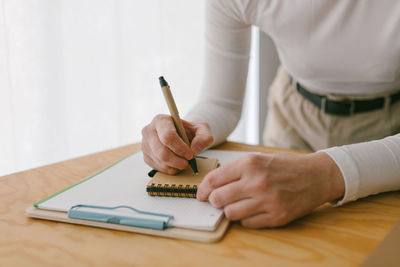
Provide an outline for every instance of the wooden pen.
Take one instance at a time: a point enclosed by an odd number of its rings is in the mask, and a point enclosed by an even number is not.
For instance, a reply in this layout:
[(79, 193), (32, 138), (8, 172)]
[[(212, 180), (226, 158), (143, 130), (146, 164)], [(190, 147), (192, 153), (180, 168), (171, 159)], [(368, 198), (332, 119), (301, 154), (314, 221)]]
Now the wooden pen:
[[(177, 108), (173, 97), (168, 84), (165, 80), (163, 76), (162, 75), (159, 79), (160, 84), (164, 97), (166, 101), (172, 118), (176, 129), (178, 133), (178, 134), (185, 143), (190, 147), (190, 143), (188, 138), (184, 127), (179, 115), (178, 109)], [(196, 175), (198, 175), (198, 171), (196, 161), (194, 156), (193, 158), (188, 161), (193, 171)]]

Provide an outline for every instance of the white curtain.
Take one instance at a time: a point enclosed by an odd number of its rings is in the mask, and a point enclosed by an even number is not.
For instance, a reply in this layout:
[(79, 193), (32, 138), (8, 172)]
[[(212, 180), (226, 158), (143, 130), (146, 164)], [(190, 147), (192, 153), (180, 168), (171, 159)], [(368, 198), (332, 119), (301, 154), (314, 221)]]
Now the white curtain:
[(158, 85), (158, 75), (164, 75), (170, 84), (181, 112), (185, 113), (195, 101), (202, 77), (204, 2), (196, 0), (42, 0), (0, 0), (0, 175), (34, 167), (139, 141), (141, 137), (141, 129), (155, 114), (168, 112)]

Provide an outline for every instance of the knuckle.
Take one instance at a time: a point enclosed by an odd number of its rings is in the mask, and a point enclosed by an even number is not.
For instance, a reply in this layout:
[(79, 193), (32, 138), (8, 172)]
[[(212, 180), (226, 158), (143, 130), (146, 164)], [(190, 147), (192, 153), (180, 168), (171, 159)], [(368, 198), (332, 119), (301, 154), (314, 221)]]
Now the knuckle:
[(199, 122), (201, 123), (197, 123), (202, 127), (203, 127), (208, 130), (210, 130), (210, 127), (208, 123), (204, 122)]
[(166, 164), (165, 163), (162, 163), (158, 164), (158, 170), (165, 173), (170, 174), (174, 174), (172, 173), (173, 169), (174, 168), (172, 168)]
[(165, 119), (166, 116), (167, 118), (167, 115), (163, 114), (158, 114), (153, 118), (153, 122), (156, 121), (157, 121)]
[(175, 168), (176, 166), (176, 168), (181, 170), (185, 169), (188, 165), (188, 162), (185, 160), (177, 160), (174, 165)]
[(185, 148), (186, 147), (176, 147), (174, 151), (177, 155), (184, 157), (186, 155), (187, 151)]
[(220, 193), (219, 195), (218, 192), (214, 192), (216, 191), (212, 192), (209, 198), (210, 203), (215, 207), (221, 207), (223, 204), (223, 200)]
[(158, 154), (159, 159), (163, 162), (167, 162), (170, 158), (170, 153), (165, 149), (160, 149), (157, 154)]
[(207, 135), (205, 138), (205, 142), (207, 145), (207, 146), (213, 143), (214, 141), (214, 137), (211, 135)]
[(174, 175), (178, 173), (178, 170), (170, 167), (166, 167), (166, 173), (172, 175)]
[(211, 128), (208, 123), (204, 122), (200, 123), (199, 124), (199, 128), (203, 129), (202, 130), (202, 133), (211, 137), (212, 138), (211, 132)]
[(148, 141), (149, 140), (145, 140), (145, 139), (141, 141), (140, 144), (140, 148), (143, 152), (143, 153), (148, 155), (146, 156), (150, 156), (152, 153), (152, 152), (150, 148), (150, 145)]
[(260, 177), (259, 180), (258, 178), (254, 184), (254, 191), (257, 192), (263, 192), (267, 191), (269, 186), (269, 182), (267, 178), (265, 177)]
[(252, 167), (256, 165), (257, 165), (259, 156), (254, 154), (250, 154), (245, 156), (244, 157), (244, 164), (247, 166)]
[(147, 126), (143, 127), (141, 133), (143, 137), (145, 137), (149, 135), (150, 129), (149, 131), (150, 126), (149, 125), (145, 125)]
[(156, 166), (153, 166), (153, 163), (151, 159), (150, 161), (150, 158), (146, 156), (143, 157), (145, 163), (151, 167), (155, 168), (154, 167)]
[(207, 182), (210, 186), (210, 187), (215, 188), (217, 187), (217, 178), (216, 180), (215, 176), (211, 176), (211, 175), (207, 177), (207, 179), (208, 177)]
[(277, 213), (272, 223), (274, 227), (281, 226), (282, 226), (290, 222), (290, 217), (289, 212), (285, 209), (280, 209)]
[(161, 135), (160, 138), (161, 143), (163, 143), (165, 145), (170, 145), (174, 142), (175, 136), (172, 131), (167, 131), (167, 132)]
[(237, 218), (235, 210), (233, 209), (229, 206), (228, 206), (224, 208), (224, 212), (227, 219), (232, 220), (236, 220)]
[(212, 186), (210, 182), (209, 181), (209, 177), (208, 175), (204, 177), (201, 183), (201, 186), (205, 188), (209, 188), (212, 189)]

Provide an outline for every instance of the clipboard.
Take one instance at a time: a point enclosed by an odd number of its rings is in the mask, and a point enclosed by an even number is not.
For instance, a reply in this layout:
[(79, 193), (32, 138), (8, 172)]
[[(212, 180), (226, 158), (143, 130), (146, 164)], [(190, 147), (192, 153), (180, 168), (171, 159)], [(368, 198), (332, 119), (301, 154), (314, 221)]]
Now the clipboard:
[(215, 231), (204, 231), (179, 228), (168, 228), (162, 231), (154, 229), (118, 224), (107, 223), (103, 222), (86, 220), (73, 218), (69, 218), (67, 212), (62, 212), (43, 210), (31, 206), (27, 208), (26, 213), (27, 216), (32, 218), (48, 220), (88, 226), (123, 231), (156, 236), (200, 242), (211, 243), (216, 242), (222, 239), (229, 226), (229, 220), (224, 217), (219, 224)]
[[(221, 213), (213, 229), (202, 229), (200, 225), (177, 225), (173, 225), (174, 220), (178, 221), (179, 217), (171, 218), (171, 214), (162, 212), (156, 212), (138, 208), (133, 205), (98, 205), (91, 203), (78, 203), (62, 208), (62, 205), (57, 204), (57, 199), (74, 192), (74, 190), (87, 186), (95, 181), (93, 178), (99, 177), (106, 172), (110, 173), (119, 166), (128, 164), (128, 157), (135, 164), (134, 168), (149, 168), (143, 163), (141, 152), (137, 152), (104, 169), (93, 175), (47, 198), (36, 203), (32, 206), (27, 208), (26, 215), (33, 218), (50, 220), (83, 225), (139, 233), (181, 239), (203, 242), (215, 242), (221, 240), (229, 226), (229, 220), (225, 218), (222, 211), (216, 211), (216, 216)], [(209, 150), (205, 154), (210, 157), (219, 157), (221, 164), (239, 157), (249, 152), (242, 152)], [(184, 201), (195, 201), (194, 205), (199, 205), (200, 217), (204, 217), (200, 211), (213, 212), (210, 204), (192, 199), (185, 200), (173, 198), (176, 203), (186, 203)], [(113, 212), (117, 209), (125, 209), (124, 216), (120, 213), (115, 216), (107, 212)], [(146, 179), (143, 183), (144, 185), (148, 180), (147, 171), (142, 171)], [(145, 185), (141, 190), (146, 194)], [(145, 195), (149, 198), (155, 198)], [(87, 195), (91, 195), (89, 191)]]

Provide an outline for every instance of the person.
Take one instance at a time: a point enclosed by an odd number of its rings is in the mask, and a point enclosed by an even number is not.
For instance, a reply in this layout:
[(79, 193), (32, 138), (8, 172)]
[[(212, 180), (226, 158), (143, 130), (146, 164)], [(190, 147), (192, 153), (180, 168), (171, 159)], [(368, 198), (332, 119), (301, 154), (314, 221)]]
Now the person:
[(400, 189), (400, 2), (395, 0), (376, 1), (348, 0), (328, 1), (254, 0), (208, 0), (206, 6), (206, 30), (205, 75), (199, 100), (185, 117), (184, 124), (192, 146), (186, 146), (176, 133), (170, 117), (166, 115), (158, 115), (142, 131), (142, 148), (145, 162), (152, 167), (171, 175), (188, 166), (187, 160), (205, 149), (222, 143), (235, 127), (240, 117), (248, 67), (251, 25), (256, 25), (274, 41), (282, 65), (269, 91), (267, 122), (264, 134), (264, 145), (290, 148), (312, 152), (304, 155), (280, 154), (247, 155), (220, 167), (208, 174), (198, 188), (197, 198), (202, 201), (209, 201), (214, 207), (223, 208), (228, 219), (241, 221), (242, 225), (249, 228), (274, 227), (286, 224), (308, 213), (327, 201), (336, 206), (376, 193)]

